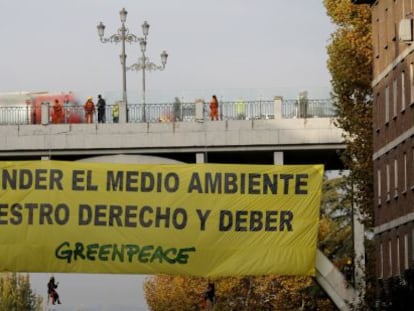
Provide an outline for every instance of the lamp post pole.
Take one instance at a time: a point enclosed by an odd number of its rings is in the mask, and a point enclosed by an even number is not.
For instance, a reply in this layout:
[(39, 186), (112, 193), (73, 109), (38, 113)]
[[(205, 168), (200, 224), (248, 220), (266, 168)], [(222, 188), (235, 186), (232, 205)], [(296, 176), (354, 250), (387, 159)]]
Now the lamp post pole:
[(126, 75), (126, 62), (125, 43), (125, 38), (126, 28), (124, 22), (122, 22), (121, 30), (122, 34), (122, 49), (120, 57), (120, 59), (122, 67), (122, 72), (123, 76), (122, 77), (123, 84), (122, 94), (123, 100), (127, 105), (127, 94)]
[(146, 71), (164, 70), (167, 61), (168, 55), (166, 51), (161, 52), (161, 65), (158, 65), (149, 61), (145, 54), (146, 50), (147, 42), (147, 38), (149, 31), (150, 25), (145, 20), (142, 26), (143, 37), (139, 39), (141, 52), (141, 56), (138, 60), (138, 62), (128, 67), (127, 66), (127, 70), (135, 70), (137, 71), (142, 70), (142, 118), (145, 123), (147, 119), (146, 114), (146, 79), (145, 81)]
[(124, 8), (118, 13), (120, 14), (121, 26), (118, 30), (116, 34), (114, 34), (107, 38), (104, 38), (105, 25), (101, 21), (97, 26), (98, 34), (101, 42), (104, 43), (110, 42), (111, 43), (117, 43), (121, 42), (121, 51), (120, 58), (122, 69), (122, 78), (123, 82), (122, 89), (122, 97), (125, 104), (127, 105), (127, 97), (126, 74), (126, 61), (125, 42), (130, 42), (128, 43), (136, 42), (140, 41), (140, 38), (133, 34), (129, 32), (128, 28), (126, 28), (125, 24), (128, 12)]
[[(143, 39), (140, 43), (140, 45), (142, 56), (142, 97), (143, 111), (143, 115), (144, 123), (146, 120), (145, 108), (146, 102), (146, 93), (145, 95), (146, 89), (145, 73), (146, 69), (146, 58), (145, 54), (146, 48), (146, 39), (147, 37), (144, 33), (144, 41)], [(149, 24), (148, 26), (147, 30), (149, 28)], [(146, 22), (145, 20), (144, 25)]]

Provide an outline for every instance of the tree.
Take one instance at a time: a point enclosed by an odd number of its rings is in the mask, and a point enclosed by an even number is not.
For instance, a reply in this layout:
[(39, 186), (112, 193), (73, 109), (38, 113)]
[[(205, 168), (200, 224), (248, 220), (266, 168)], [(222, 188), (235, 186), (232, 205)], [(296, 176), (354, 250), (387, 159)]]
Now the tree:
[[(274, 276), (248, 277), (233, 277), (219, 278), (214, 280), (217, 298), (216, 311), (247, 310), (261, 310), (265, 311), (282, 310), (336, 310), (333, 305), (313, 278), (297, 276)], [(346, 192), (346, 180), (343, 176), (324, 181), (322, 196), (319, 238), (319, 247), (336, 264), (338, 268), (343, 270), (347, 261), (352, 257), (353, 250), (351, 230), (351, 219), (352, 207)], [(203, 294), (206, 290), (209, 280), (201, 278), (163, 275), (149, 276), (144, 283), (145, 297), (151, 310), (156, 311), (179, 310), (187, 311), (200, 310)]]
[(320, 223), (319, 238), (319, 248), (336, 266), (344, 275), (349, 283), (358, 286), (357, 282), (354, 278), (354, 268), (358, 263), (355, 259), (353, 237), (353, 206), (352, 201), (347, 193), (347, 181), (345, 176), (342, 176), (328, 180), (324, 183), (323, 192)]
[[(333, 23), (337, 26), (336, 31), (332, 34), (331, 41), (327, 48), (328, 54), (328, 68), (332, 77), (332, 97), (338, 113), (337, 126), (344, 129), (345, 135), (346, 150), (343, 157), (343, 162), (350, 172), (346, 182), (347, 193), (361, 213), (363, 222), (369, 231), (373, 226), (373, 165), (372, 158), (373, 150), (372, 141), (373, 137), (372, 124), (372, 93), (371, 82), (373, 77), (372, 72), (371, 11), (368, 5), (353, 5), (350, 0), (324, 0), (324, 4)], [(369, 309), (370, 305), (374, 305), (375, 287), (374, 269), (375, 265), (375, 253), (367, 250), (372, 249), (372, 241), (365, 240), (366, 254), (366, 288), (365, 307)]]
[(318, 248), (332, 261), (341, 269), (342, 263), (352, 258), (353, 254), (352, 227), (352, 205), (346, 192), (346, 178), (343, 176), (324, 181), (323, 192), (321, 207), (320, 226), (318, 240)]
[(335, 310), (332, 304), (310, 277), (274, 276), (250, 277), (229, 277), (212, 280), (201, 278), (161, 275), (149, 276), (144, 283), (145, 298), (151, 310), (156, 311), (178, 310), (187, 311), (193, 311), (202, 310), (202, 302), (203, 294), (206, 290), (209, 281), (213, 281), (216, 288), (217, 301), (215, 311), (240, 311), (261, 310), (265, 311), (282, 310), (309, 310), (313, 308), (323, 310)]
[(372, 136), (372, 90), (371, 86), (372, 76), (371, 24), (371, 14), (368, 5), (353, 5), (350, 0), (324, 0), (324, 4), (331, 19), (338, 27), (332, 35), (331, 42), (327, 48), (329, 57), (328, 62), (328, 68), (332, 76), (332, 84), (333, 90), (332, 95), (338, 114), (337, 125), (345, 131), (346, 151), (343, 158), (344, 163), (350, 171), (348, 182), (349, 194), (353, 194), (355, 201), (365, 216), (363, 220), (366, 225), (372, 226), (373, 218), (373, 201)]
[(198, 310), (198, 306), (200, 306), (202, 294), (205, 289), (200, 278), (194, 278), (177, 276), (161, 275), (153, 276), (147, 278), (144, 284), (144, 290), (147, 303), (151, 310), (163, 311), (176, 310), (180, 310), (184, 311), (189, 310)]
[(40, 311), (42, 303), (42, 298), (33, 293), (30, 286), (30, 279), (28, 274), (25, 275), (13, 273), (6, 273), (0, 275), (0, 310), (21, 311)]

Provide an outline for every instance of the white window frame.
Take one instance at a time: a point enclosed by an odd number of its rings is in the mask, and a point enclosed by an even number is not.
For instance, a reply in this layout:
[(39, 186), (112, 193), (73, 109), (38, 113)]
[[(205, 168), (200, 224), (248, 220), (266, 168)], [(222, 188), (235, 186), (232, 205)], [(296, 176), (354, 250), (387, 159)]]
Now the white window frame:
[(377, 185), (378, 189), (377, 187), (378, 193), (377, 192), (378, 201), (378, 205), (381, 205), (381, 198), (382, 194), (381, 187), (382, 189), (381, 180), (381, 169), (377, 169)]
[(392, 277), (393, 275), (393, 268), (392, 263), (393, 265), (392, 258), (392, 243), (391, 239), (389, 239), (388, 244), (388, 255), (389, 271), (389, 277)]
[(414, 64), (412, 63), (410, 63), (409, 71), (410, 77), (409, 75), (410, 81), (410, 95), (411, 101), (410, 99), (410, 104), (414, 104)]
[(380, 95), (378, 92), (375, 96), (374, 101), (375, 114), (377, 115), (373, 116), (373, 122), (376, 124), (373, 124), (376, 132), (378, 133), (380, 130), (381, 125), (380, 124), (380, 120), (379, 116), (381, 115), (381, 107), (382, 103), (380, 99)]
[(409, 175), (413, 176), (410, 178), (412, 179), (411, 182), (411, 189), (414, 190), (414, 146), (411, 150), (412, 156), (412, 164), (411, 162), (412, 166), (412, 174)]
[(405, 84), (405, 71), (402, 71), (401, 74), (401, 110), (402, 112), (405, 111), (406, 107), (405, 93), (406, 89)]
[(389, 109), (390, 107), (390, 92), (388, 84), (385, 89), (385, 107), (385, 124), (387, 124), (389, 123), (390, 113)]
[(390, 238), (388, 241), (388, 263), (389, 267), (388, 276), (392, 277), (392, 242)]
[(397, 198), (398, 196), (398, 181), (399, 183), (398, 176), (398, 159), (394, 159), (394, 198)]
[(409, 268), (409, 257), (408, 240), (408, 234), (404, 234), (404, 270), (408, 270)]
[(393, 116), (394, 120), (397, 116), (397, 102), (398, 98), (397, 93), (398, 92), (397, 85), (397, 79), (394, 79), (393, 84)]
[(390, 165), (388, 164), (386, 164), (386, 191), (387, 201), (391, 200), (390, 199)]
[(403, 185), (402, 189), (403, 193), (406, 193), (407, 191), (408, 183), (407, 166), (407, 154), (405, 151), (403, 154)]
[(411, 248), (412, 246), (411, 253), (411, 260), (414, 260), (414, 229), (412, 229), (411, 240)]
[(396, 244), (396, 258), (397, 256), (396, 261), (396, 275), (400, 275), (401, 274), (400, 259), (400, 246), (399, 244), (400, 240), (398, 236), (397, 235)]
[(380, 29), (381, 29), (380, 25), (380, 21), (378, 17), (377, 16), (375, 25), (372, 26), (375, 27), (376, 27), (376, 32), (375, 29), (372, 33), (377, 33), (376, 40), (374, 43), (375, 54), (375, 58), (379, 58), (381, 53), (380, 44), (381, 44), (380, 39), (381, 38), (380, 33), (381, 33)]
[(379, 278), (382, 279), (384, 278), (384, 256), (383, 243), (380, 243), (380, 265)]

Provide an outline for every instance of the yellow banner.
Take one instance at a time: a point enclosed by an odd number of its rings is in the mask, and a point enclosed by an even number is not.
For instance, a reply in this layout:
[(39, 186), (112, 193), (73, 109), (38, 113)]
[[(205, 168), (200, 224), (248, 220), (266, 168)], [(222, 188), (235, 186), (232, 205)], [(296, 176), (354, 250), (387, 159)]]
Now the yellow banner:
[(278, 274), (285, 275), (314, 275), (318, 225), (323, 169), (322, 165), (304, 165), (286, 166), (264, 165), (181, 164), (146, 165), (48, 161), (27, 161), (21, 162), (0, 162), (0, 271), (153, 274), (161, 273), (210, 277), (221, 276)]

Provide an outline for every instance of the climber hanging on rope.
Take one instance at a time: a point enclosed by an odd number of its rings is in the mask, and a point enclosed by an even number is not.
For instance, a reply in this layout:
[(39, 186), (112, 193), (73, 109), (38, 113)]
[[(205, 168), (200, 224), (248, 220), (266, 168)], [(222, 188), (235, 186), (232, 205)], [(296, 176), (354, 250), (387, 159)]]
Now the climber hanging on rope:
[(58, 286), (59, 282), (56, 282), (55, 284), (55, 278), (52, 276), (50, 279), (50, 280), (47, 285), (48, 289), (48, 295), (49, 299), (51, 299), (53, 305), (57, 304), (55, 303), (61, 304), (61, 302), (59, 296), (59, 295), (56, 290)]

